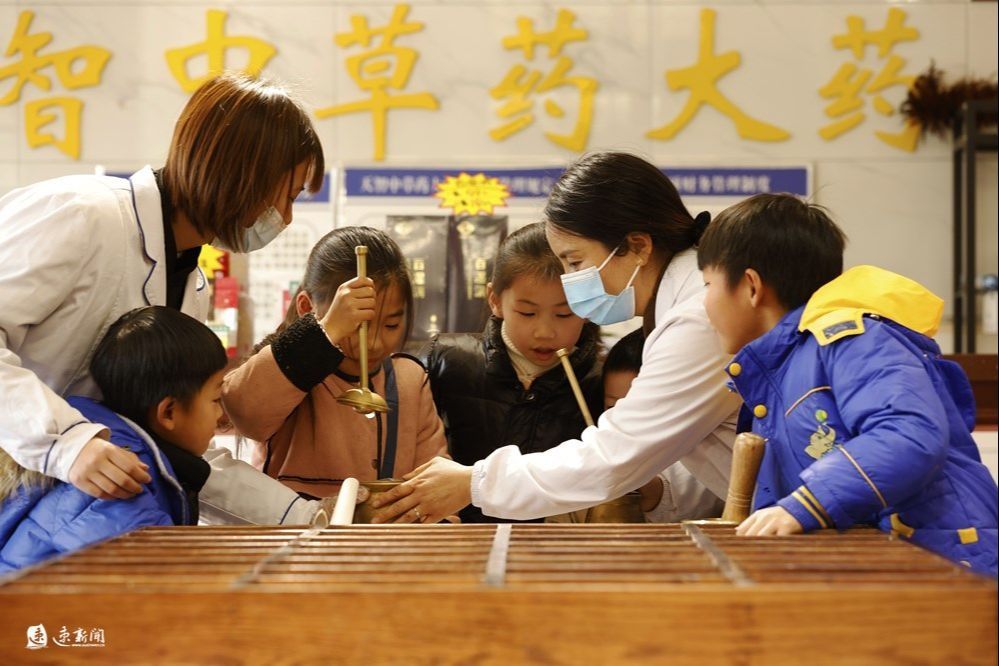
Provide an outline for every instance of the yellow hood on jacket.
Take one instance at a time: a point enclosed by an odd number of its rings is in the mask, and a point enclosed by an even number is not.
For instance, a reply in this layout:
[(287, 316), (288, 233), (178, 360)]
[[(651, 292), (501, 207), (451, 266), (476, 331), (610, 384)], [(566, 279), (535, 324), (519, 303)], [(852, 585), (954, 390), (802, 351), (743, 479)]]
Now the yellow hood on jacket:
[(850, 269), (815, 292), (806, 305), (797, 330), (811, 332), (822, 346), (844, 337), (864, 333), (863, 315), (870, 314), (889, 319), (905, 327), (930, 337), (936, 334), (942, 316), (944, 301), (917, 282), (883, 269), (872, 266), (862, 265)]

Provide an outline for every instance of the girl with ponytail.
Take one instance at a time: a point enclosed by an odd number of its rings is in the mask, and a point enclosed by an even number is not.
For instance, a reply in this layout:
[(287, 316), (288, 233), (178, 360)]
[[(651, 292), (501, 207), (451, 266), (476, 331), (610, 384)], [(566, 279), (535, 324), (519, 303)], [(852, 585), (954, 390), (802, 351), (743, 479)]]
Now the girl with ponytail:
[[(424, 368), (416, 359), (399, 353), (408, 335), (413, 310), (411, 281), (400, 248), (385, 232), (366, 227), (353, 226), (336, 229), (321, 238), (311, 252), (301, 284), (279, 329), (260, 343), (251, 359), (225, 377), (222, 400), (237, 431), (255, 442), (254, 464), (307, 499), (335, 495), (343, 479), (351, 476), (362, 481), (404, 475), (435, 456), (448, 455), (444, 429), (436, 411)], [(368, 419), (335, 399), (356, 384), (360, 375), (358, 329), (360, 322), (368, 321), (368, 369), (374, 391), (387, 399), (391, 411)], [(356, 277), (355, 246), (367, 246), (368, 278)]]

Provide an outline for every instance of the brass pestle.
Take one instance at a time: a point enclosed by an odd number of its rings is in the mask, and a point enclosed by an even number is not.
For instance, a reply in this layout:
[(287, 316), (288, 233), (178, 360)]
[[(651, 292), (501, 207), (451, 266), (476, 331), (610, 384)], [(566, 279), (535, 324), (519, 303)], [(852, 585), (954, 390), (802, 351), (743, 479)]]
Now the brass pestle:
[[(368, 346), (367, 342), (368, 322), (363, 320), (358, 328), (359, 348), (360, 379), (359, 387), (349, 389), (337, 398), (338, 403), (351, 406), (357, 413), (367, 415), (377, 412), (383, 413), (388, 411), (388, 406), (384, 398), (369, 389), (368, 356)], [(355, 247), (355, 251), (357, 259), (357, 274), (359, 278), (367, 278), (366, 264), (367, 246), (360, 245)]]

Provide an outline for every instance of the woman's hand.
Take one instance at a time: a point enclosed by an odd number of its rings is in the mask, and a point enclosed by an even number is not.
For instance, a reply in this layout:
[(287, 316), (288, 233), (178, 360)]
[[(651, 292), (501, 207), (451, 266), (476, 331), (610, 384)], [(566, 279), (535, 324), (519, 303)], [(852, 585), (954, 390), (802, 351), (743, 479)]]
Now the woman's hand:
[(142, 492), (142, 485), (152, 481), (147, 465), (128, 449), (117, 446), (101, 438), (93, 438), (85, 445), (71, 467), (69, 473), (69, 482), (81, 491), (99, 499), (128, 499)]
[(436, 457), (403, 477), (406, 482), (379, 495), (370, 502), (377, 510), (371, 523), (408, 523), (415, 522), (433, 524), (445, 519), (471, 503), (471, 485), (472, 469), (446, 458)]
[(755, 512), (739, 525), (736, 530), (736, 534), (740, 536), (783, 536), (803, 533), (803, 527), (789, 512), (779, 506), (772, 506)]
[(373, 320), (375, 316), (375, 297), (374, 282), (369, 278), (354, 278), (339, 287), (329, 308), (320, 321), (330, 340), (334, 345), (339, 345), (357, 330), (361, 322)]

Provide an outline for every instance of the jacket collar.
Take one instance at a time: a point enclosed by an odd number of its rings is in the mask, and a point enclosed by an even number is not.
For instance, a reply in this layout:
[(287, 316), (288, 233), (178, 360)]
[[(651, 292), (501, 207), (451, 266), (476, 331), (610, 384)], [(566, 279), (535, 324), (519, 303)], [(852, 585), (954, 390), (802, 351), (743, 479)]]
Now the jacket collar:
[(486, 369), (486, 374), (498, 380), (518, 381), (503, 340), (501, 332), (502, 320), (494, 316), (489, 316), (483, 335), (483, 344), (485, 353)]
[(737, 354), (734, 360), (740, 363), (748, 357), (752, 358), (753, 363), (768, 371), (773, 371), (780, 367), (800, 336), (798, 325), (804, 308), (800, 307), (785, 314), (775, 327), (747, 345)]
[(809, 333), (815, 337), (820, 345), (828, 344), (847, 335), (864, 333), (864, 315), (871, 315), (889, 320), (899, 325), (910, 339), (926, 339), (936, 331), (942, 313), (943, 301), (917, 283), (904, 277), (873, 266), (858, 266), (847, 271), (815, 292), (806, 305), (787, 313), (773, 329), (744, 347), (733, 359), (745, 368), (744, 360), (751, 356), (754, 363), (769, 371), (778, 368), (802, 334)]
[(161, 199), (152, 168), (147, 165), (129, 178), (136, 223), (142, 245), (144, 259), (148, 267), (148, 273), (143, 285), (143, 294), (147, 304), (161, 304), (166, 302), (165, 260), (165, 241)]
[(165, 463), (165, 457), (145, 430), (124, 416), (118, 415), (124, 423), (131, 427), (146, 444), (150, 451), (164, 480), (178, 493), (182, 524), (187, 525), (190, 521), (190, 508), (187, 501), (187, 496), (180, 482), (173, 472), (171, 467)]
[(193, 454), (163, 439), (150, 431), (146, 431), (169, 462), (181, 486), (194, 492), (199, 492), (207, 481), (211, 471), (210, 464), (201, 457)]
[[(865, 329), (864, 316), (872, 316), (886, 319), (898, 325), (893, 327), (919, 348), (939, 354), (936, 344), (928, 336), (936, 330), (942, 311), (943, 301), (917, 283), (902, 276), (871, 266), (858, 266), (847, 271), (815, 292), (806, 305), (787, 313), (773, 329), (744, 347), (732, 360), (741, 371), (732, 379), (747, 403), (767, 387), (760, 377), (775, 374), (805, 335), (813, 335), (821, 347), (847, 336), (862, 334)], [(730, 364), (728, 372), (732, 376)]]
[[(486, 360), (486, 374), (501, 381), (519, 382), (503, 341), (501, 331), (502, 320), (492, 315), (487, 322), (483, 337), (483, 342)], [(589, 323), (585, 323), (575, 349), (569, 358), (576, 375), (581, 378), (590, 372), (596, 360), (599, 340), (599, 327)], [(567, 381), (564, 374), (557, 367), (537, 377), (532, 384), (532, 390), (540, 388), (549, 389)]]
[(657, 324), (665, 320), (667, 312), (677, 305), (695, 296), (700, 296), (703, 292), (703, 278), (701, 272), (698, 268), (696, 251), (692, 248), (675, 255), (670, 261), (660, 281), (656, 298), (655, 315)]
[[(167, 484), (176, 491), (178, 504), (181, 512), (182, 525), (188, 523), (190, 514), (186, 494), (179, 481), (164, 455), (151, 437), (141, 426), (124, 416), (115, 412), (102, 403), (94, 399), (80, 396), (73, 396), (69, 398), (70, 405), (77, 409), (90, 421), (102, 423), (113, 430), (119, 429), (123, 426), (130, 430), (147, 450), (154, 461), (161, 476)], [(141, 451), (133, 451), (137, 454)]]
[(785, 315), (774, 328), (741, 349), (726, 368), (726, 372), (746, 404), (752, 405), (760, 401), (769, 390), (770, 377), (778, 371), (795, 348), (802, 334), (797, 330), (803, 307), (799, 307)]
[(816, 291), (809, 300), (800, 318), (799, 331), (809, 331), (822, 346), (844, 337), (864, 333), (864, 315), (873, 315), (890, 320), (909, 330), (928, 337), (935, 335), (943, 314), (943, 300), (918, 283), (905, 277), (877, 267), (861, 265), (848, 270)]

